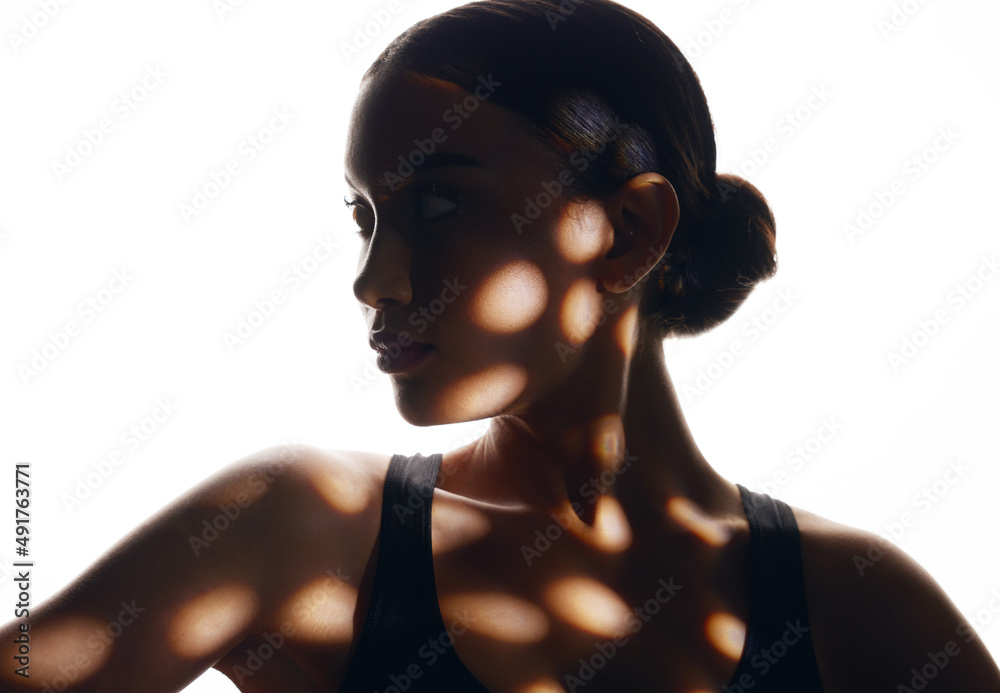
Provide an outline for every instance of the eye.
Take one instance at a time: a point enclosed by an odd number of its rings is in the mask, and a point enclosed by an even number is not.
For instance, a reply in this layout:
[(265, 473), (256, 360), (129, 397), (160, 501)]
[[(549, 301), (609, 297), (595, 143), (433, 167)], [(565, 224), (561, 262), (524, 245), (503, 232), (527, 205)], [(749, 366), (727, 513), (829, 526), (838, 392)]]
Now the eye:
[(353, 210), (353, 218), (355, 222), (359, 227), (357, 233), (364, 235), (372, 232), (374, 224), (374, 215), (372, 211), (363, 205), (362, 201), (354, 200), (348, 200), (346, 196), (344, 198), (345, 205)]
[(414, 184), (411, 188), (412, 201), (415, 217), (421, 221), (432, 221), (446, 216), (458, 207), (459, 194), (454, 191), (440, 187), (435, 184)]

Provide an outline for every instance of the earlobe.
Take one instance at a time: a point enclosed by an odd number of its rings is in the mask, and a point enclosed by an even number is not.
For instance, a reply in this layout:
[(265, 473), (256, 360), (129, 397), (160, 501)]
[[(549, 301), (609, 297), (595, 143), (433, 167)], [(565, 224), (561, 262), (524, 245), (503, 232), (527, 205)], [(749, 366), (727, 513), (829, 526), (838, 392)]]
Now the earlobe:
[(657, 173), (647, 172), (636, 176), (625, 182), (609, 202), (607, 209), (608, 216), (614, 230), (614, 240), (611, 248), (605, 257), (607, 264), (604, 285), (610, 292), (619, 293), (629, 290), (638, 283), (657, 265), (664, 254), (679, 220), (679, 205), (675, 189), (666, 178)]

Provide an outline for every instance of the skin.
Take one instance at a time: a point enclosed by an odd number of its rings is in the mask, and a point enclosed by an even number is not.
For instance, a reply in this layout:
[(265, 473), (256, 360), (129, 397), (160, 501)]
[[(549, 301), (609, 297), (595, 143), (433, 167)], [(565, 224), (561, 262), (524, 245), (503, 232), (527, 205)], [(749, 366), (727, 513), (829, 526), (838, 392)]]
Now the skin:
[[(492, 692), (555, 693), (599, 643), (627, 630), (627, 614), (653, 596), (662, 578), (682, 587), (586, 685), (586, 691), (718, 691), (729, 681), (739, 659), (750, 600), (743, 572), (749, 532), (737, 487), (713, 471), (688, 432), (658, 344), (636, 313), (652, 248), (666, 248), (681, 211), (672, 184), (656, 173), (642, 173), (602, 200), (572, 200), (563, 195), (518, 235), (509, 218), (558, 173), (504, 110), (485, 101), (454, 131), (441, 115), (467, 93), (440, 81), (402, 75), (365, 82), (353, 114), (345, 165), (363, 241), (355, 290), (371, 330), (405, 331), (434, 347), (429, 358), (412, 370), (392, 376), (398, 410), (412, 424), (431, 425), (491, 417), (489, 432), (468, 446), (445, 453), (432, 507), (433, 566), (444, 623), (460, 615), (470, 624), (453, 645), (462, 661)], [(3, 690), (36, 691), (62, 673), (72, 691), (176, 691), (213, 665), (245, 691), (333, 690), (343, 677), (367, 610), (388, 455), (297, 447), (267, 449), (228, 467), (140, 527), (58, 595), (31, 612), (32, 678), (28, 683), (0, 670)], [(982, 691), (998, 687), (1000, 673), (977, 637), (956, 634), (963, 618), (932, 578), (903, 553), (873, 536), (794, 508), (800, 530), (812, 636), (826, 692), (895, 690), (951, 640), (961, 651), (927, 688), (931, 691)], [(449, 133), (439, 150), (475, 157), (485, 165), (419, 169), (394, 191), (379, 186), (385, 170), (439, 126)], [(446, 278), (465, 287), (419, 334), (408, 317), (440, 297)], [(563, 525), (559, 537), (537, 555), (525, 552), (556, 516)], [(0, 628), (0, 659), (10, 662), (17, 621)], [(853, 557), (883, 551), (861, 577)], [(145, 610), (123, 615), (123, 600)], [(213, 538), (205, 523), (226, 524)], [(459, 192), (456, 201), (440, 197), (445, 189)]]

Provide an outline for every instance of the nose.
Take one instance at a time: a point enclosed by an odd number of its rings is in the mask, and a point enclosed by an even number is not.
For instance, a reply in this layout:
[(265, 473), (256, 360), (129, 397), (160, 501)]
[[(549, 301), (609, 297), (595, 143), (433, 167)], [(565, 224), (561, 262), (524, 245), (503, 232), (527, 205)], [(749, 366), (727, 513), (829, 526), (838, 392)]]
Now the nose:
[(373, 308), (381, 310), (391, 305), (407, 305), (412, 299), (412, 288), (409, 276), (411, 254), (409, 246), (400, 235), (389, 227), (384, 226), (373, 231), (371, 238), (359, 260), (358, 273), (353, 284), (353, 290), (358, 301)]

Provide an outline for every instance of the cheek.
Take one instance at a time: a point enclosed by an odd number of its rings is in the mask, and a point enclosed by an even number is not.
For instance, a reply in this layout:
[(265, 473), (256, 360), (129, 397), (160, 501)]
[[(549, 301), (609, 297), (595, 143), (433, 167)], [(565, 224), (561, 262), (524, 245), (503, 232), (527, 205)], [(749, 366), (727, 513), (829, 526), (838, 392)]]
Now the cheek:
[[(495, 240), (488, 252), (492, 253), (488, 266), (484, 265), (476, 272), (477, 283), (468, 308), (468, 317), (472, 325), (488, 333), (507, 335), (528, 329), (541, 321), (558, 318), (560, 308), (576, 281), (586, 276), (587, 267), (604, 252), (613, 234), (602, 206), (598, 201), (591, 200), (584, 202), (568, 202), (551, 206), (532, 224), (530, 236), (510, 240), (510, 228), (495, 228), (490, 235)], [(483, 252), (482, 246), (477, 249), (477, 255)]]
[(471, 375), (467, 375), (447, 385), (436, 402), (434, 416), (437, 420), (451, 422), (465, 421), (497, 415), (504, 412), (524, 393), (529, 381), (529, 372), (523, 365), (507, 362), (500, 362), (486, 367)]
[(556, 222), (555, 235), (555, 244), (562, 257), (569, 262), (580, 265), (586, 264), (598, 258), (607, 251), (614, 232), (600, 203), (593, 200), (585, 202), (569, 204)]
[(525, 330), (535, 324), (545, 313), (549, 300), (549, 288), (544, 273), (536, 264), (528, 260), (518, 259), (505, 263), (487, 274), (483, 280), (475, 287), (468, 308), (468, 317), (474, 326), (488, 333), (500, 335), (508, 335)]
[(576, 347), (589, 339), (599, 326), (602, 313), (602, 297), (593, 281), (580, 278), (571, 285), (562, 300), (559, 312), (560, 326), (562, 334), (572, 347)]

